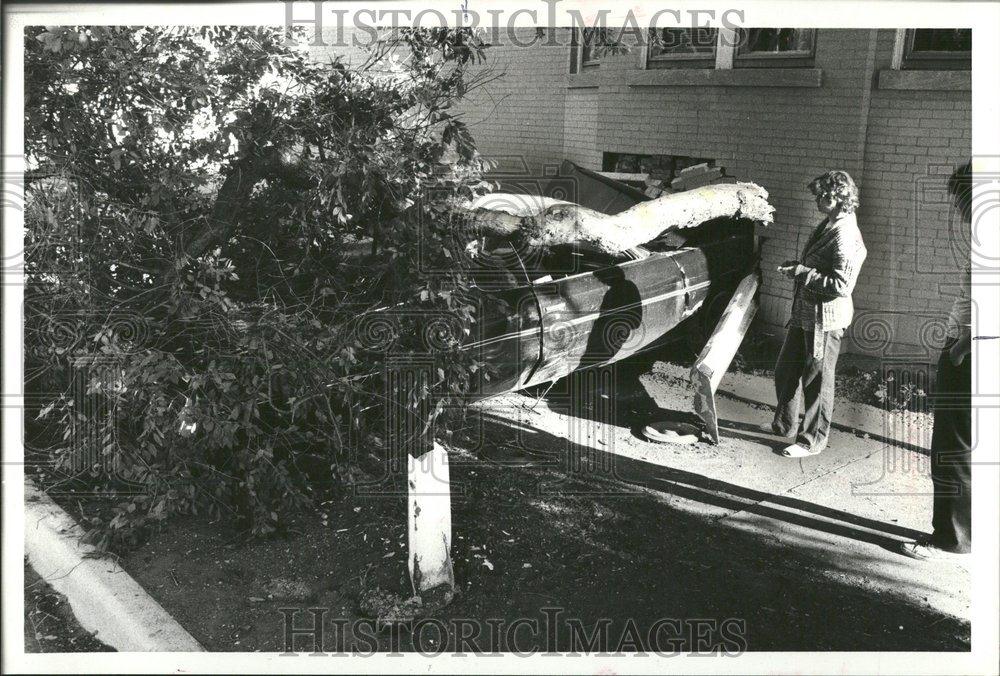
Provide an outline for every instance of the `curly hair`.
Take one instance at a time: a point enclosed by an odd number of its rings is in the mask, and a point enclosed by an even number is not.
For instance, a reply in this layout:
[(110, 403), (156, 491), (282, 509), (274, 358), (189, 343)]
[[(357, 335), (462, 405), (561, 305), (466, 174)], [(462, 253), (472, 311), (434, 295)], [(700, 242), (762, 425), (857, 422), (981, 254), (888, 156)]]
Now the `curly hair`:
[(847, 214), (853, 213), (859, 206), (859, 194), (855, 183), (847, 172), (840, 170), (834, 170), (817, 177), (807, 185), (813, 195), (831, 196), (839, 203), (841, 212)]

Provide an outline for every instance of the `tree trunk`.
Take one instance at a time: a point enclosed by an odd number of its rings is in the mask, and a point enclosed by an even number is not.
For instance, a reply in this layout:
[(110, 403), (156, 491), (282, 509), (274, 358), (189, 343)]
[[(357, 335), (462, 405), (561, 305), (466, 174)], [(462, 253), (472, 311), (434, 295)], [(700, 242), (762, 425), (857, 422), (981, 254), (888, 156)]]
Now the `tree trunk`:
[(752, 183), (710, 185), (640, 203), (615, 215), (607, 215), (579, 205), (526, 195), (488, 195), (471, 205), (468, 211), (471, 226), (477, 231), (507, 237), (519, 233), (531, 246), (542, 246), (576, 243), (586, 243), (612, 254), (651, 241), (667, 230), (696, 227), (710, 220), (721, 218), (745, 219), (766, 224), (773, 222), (773, 209), (763, 188)]

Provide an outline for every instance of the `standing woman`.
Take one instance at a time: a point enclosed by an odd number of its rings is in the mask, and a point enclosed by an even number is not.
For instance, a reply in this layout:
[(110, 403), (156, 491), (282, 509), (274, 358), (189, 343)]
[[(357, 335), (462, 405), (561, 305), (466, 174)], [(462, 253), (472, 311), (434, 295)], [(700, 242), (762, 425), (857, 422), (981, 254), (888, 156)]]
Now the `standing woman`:
[[(867, 254), (855, 216), (859, 203), (857, 186), (845, 171), (829, 171), (807, 184), (815, 199), (817, 209), (824, 217), (807, 241), (799, 261), (789, 261), (778, 268), (779, 272), (794, 280), (794, 298), (786, 335), (775, 369), (777, 408), (770, 430), (784, 437), (795, 435), (795, 442), (782, 450), (785, 457), (803, 457), (820, 454), (827, 446), (833, 410), (835, 368), (843, 335), (853, 318), (854, 309), (851, 297), (859, 272)], [(804, 414), (799, 425), (800, 397), (804, 405)]]

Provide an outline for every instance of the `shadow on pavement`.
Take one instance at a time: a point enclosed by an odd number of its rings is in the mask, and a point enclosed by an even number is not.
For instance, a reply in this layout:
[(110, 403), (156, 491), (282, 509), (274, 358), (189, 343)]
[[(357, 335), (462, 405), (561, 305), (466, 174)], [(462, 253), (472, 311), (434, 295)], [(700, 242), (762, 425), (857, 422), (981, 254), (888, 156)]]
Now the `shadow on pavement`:
[[(901, 538), (914, 539), (924, 536), (921, 532), (894, 524), (877, 521), (796, 498), (764, 492), (679, 469), (641, 461), (573, 443), (536, 429), (533, 434), (548, 436), (564, 447), (569, 446), (563, 470), (568, 462), (577, 467), (598, 468), (597, 472), (589, 474), (586, 478), (601, 481), (616, 481), (653, 490), (735, 512), (746, 512), (879, 546), (896, 553)], [(483, 412), (480, 416), (489, 424), (512, 427), (509, 420)], [(760, 443), (766, 443), (756, 436), (736, 435)], [(536, 452), (535, 457), (546, 457)], [(683, 420), (682, 414), (674, 414)]]
[[(540, 601), (572, 606), (584, 604), (590, 617), (612, 617), (617, 625), (629, 617), (645, 628), (658, 617), (739, 617), (747, 620), (749, 650), (967, 650), (967, 623), (931, 608), (926, 595), (948, 593), (926, 581), (935, 579), (927, 570), (914, 574), (914, 563), (904, 557), (858, 545), (840, 546), (830, 535), (895, 551), (900, 538), (920, 536), (916, 531), (790, 497), (770, 494), (686, 471), (622, 457), (580, 445), (535, 428), (528, 437), (531, 447), (519, 455), (538, 459), (537, 467), (522, 463), (512, 468), (496, 462), (497, 471), (516, 474), (517, 489), (530, 501), (489, 508), (491, 527), (504, 528), (504, 510), (542, 509), (546, 526), (530, 535), (532, 548), (554, 558), (565, 557), (565, 579), (550, 579)], [(508, 450), (519, 426), (485, 412), (481, 417), (486, 441), (502, 440)], [(752, 514), (799, 527), (771, 532), (744, 529), (726, 518), (737, 512)], [(673, 496), (732, 511), (722, 518), (679, 509), (670, 502)], [(585, 540), (579, 551), (549, 539), (561, 535)], [(475, 515), (487, 505), (463, 505), (460, 510)], [(608, 512), (619, 512), (617, 522), (593, 517)], [(453, 472), (453, 481), (464, 483), (465, 468)], [(519, 587), (514, 599), (521, 599), (527, 588)], [(474, 489), (465, 496), (475, 502)]]

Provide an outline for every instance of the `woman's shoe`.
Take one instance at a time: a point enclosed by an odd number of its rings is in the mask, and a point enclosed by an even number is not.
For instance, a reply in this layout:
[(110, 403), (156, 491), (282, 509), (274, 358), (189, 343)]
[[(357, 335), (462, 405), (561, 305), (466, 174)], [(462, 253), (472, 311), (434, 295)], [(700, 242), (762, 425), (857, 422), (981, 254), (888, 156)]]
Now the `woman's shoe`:
[(911, 558), (922, 560), (945, 560), (957, 562), (963, 561), (968, 555), (968, 553), (948, 551), (934, 545), (928, 540), (907, 542), (901, 544), (900, 549), (901, 553)]
[(797, 444), (791, 444), (781, 451), (781, 453), (784, 457), (797, 458), (807, 457), (817, 455), (821, 452), (815, 449), (815, 451)]

